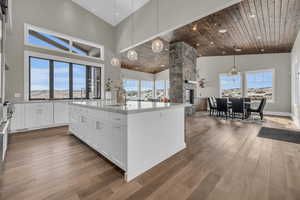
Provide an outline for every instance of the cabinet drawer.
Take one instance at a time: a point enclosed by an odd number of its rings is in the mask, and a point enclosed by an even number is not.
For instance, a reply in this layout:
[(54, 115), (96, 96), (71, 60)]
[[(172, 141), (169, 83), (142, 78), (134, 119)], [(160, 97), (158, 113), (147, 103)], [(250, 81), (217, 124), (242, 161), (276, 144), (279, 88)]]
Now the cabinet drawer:
[(118, 124), (123, 126), (126, 125), (127, 122), (126, 121), (127, 118), (126, 115), (124, 115), (116, 113), (111, 113), (109, 121), (114, 125), (117, 125)]

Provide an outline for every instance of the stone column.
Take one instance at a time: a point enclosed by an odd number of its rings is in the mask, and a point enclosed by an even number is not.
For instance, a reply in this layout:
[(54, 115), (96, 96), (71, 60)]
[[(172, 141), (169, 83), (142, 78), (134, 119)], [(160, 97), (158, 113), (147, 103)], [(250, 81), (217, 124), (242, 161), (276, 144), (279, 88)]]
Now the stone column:
[(169, 68), (170, 74), (170, 101), (173, 103), (185, 103), (186, 97), (186, 90), (191, 89), (189, 90), (194, 90), (194, 97), (196, 94), (196, 90), (197, 88), (195, 84), (186, 84), (184, 80), (196, 81), (196, 72), (197, 54), (197, 50), (184, 42), (178, 42), (170, 44), (170, 51), (169, 62), (170, 70)]

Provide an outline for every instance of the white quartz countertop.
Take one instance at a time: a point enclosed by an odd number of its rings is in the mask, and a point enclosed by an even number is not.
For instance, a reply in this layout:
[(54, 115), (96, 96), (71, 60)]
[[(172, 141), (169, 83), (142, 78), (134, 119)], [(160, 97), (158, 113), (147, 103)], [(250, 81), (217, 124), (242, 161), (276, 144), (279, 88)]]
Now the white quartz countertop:
[(93, 108), (102, 110), (110, 112), (114, 112), (124, 114), (132, 114), (146, 112), (157, 111), (167, 109), (174, 109), (176, 108), (189, 106), (189, 104), (179, 104), (169, 103), (153, 102), (133, 101), (128, 101), (126, 105), (121, 105), (108, 103), (103, 101), (77, 101), (69, 103), (72, 105), (77, 105), (77, 106)]

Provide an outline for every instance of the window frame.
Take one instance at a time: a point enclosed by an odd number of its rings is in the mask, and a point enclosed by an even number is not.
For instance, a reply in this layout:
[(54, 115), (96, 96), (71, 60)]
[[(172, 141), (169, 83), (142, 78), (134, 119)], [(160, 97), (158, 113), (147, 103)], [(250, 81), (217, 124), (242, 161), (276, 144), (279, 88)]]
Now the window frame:
[[(24, 97), (25, 101), (51, 100), (71, 100), (82, 99), (80, 98), (72, 98), (73, 92), (72, 88), (74, 84), (70, 84), (73, 82), (73, 76), (71, 72), (73, 72), (72, 68), (73, 64), (77, 64), (86, 66), (87, 73), (86, 74), (86, 86), (88, 89), (88, 68), (93, 67), (97, 67), (101, 69), (101, 87), (100, 98), (92, 98), (95, 99), (103, 99), (104, 97), (104, 76), (105, 72), (104, 69), (105, 69), (103, 64), (90, 62), (86, 61), (67, 58), (63, 57), (53, 56), (51, 55), (34, 52), (29, 51), (25, 51), (24, 54)], [(31, 66), (30, 59), (31, 57), (39, 59), (48, 60), (49, 60), (49, 75), (50, 79), (49, 86), (49, 99), (32, 99), (31, 96), (31, 83), (30, 85), (31, 79), (30, 75), (31, 73)], [(51, 84), (54, 86), (51, 82), (51, 80), (54, 81), (53, 76), (52, 78), (53, 74), (51, 71), (51, 67), (53, 70), (53, 61), (69, 63), (71, 66), (71, 68), (69, 68), (69, 93), (70, 91), (69, 97), (71, 98), (51, 98)], [(89, 95), (87, 91), (87, 98), (89, 98)], [(51, 65), (51, 61), (52, 63), (52, 68)]]
[[(231, 76), (227, 74), (229, 73), (220, 73), (219, 76), (219, 82), (218, 80), (219, 84), (219, 97), (222, 98), (223, 98), (222, 95), (221, 78), (222, 76), (226, 75), (227, 76)], [(239, 75), (241, 80), (240, 82), (241, 96), (242, 97), (244, 96), (243, 81), (243, 76), (241, 72), (240, 71), (237, 75)], [(236, 75), (232, 75), (235, 76), (236, 76)]]
[[(248, 97), (248, 85), (247, 74), (253, 73), (266, 72), (272, 72), (272, 98), (271, 100), (267, 99), (267, 102), (270, 103), (275, 103), (275, 89), (276, 85), (275, 87), (276, 81), (275, 83), (276, 79), (275, 70), (274, 68), (270, 68), (268, 69), (262, 69), (250, 71), (246, 71), (244, 72), (245, 76), (245, 85), (244, 94), (245, 92), (244, 96), (247, 97)], [(260, 100), (254, 100), (257, 102)]]
[[(29, 92), (28, 94), (29, 100), (41, 101), (42, 100), (49, 100), (51, 98), (51, 94), (50, 90), (51, 86), (50, 87), (51, 83), (51, 74), (50, 69), (51, 71), (50, 67), (51, 65), (50, 61), (51, 62), (49, 59), (41, 58), (33, 57), (29, 57), (29, 61), (28, 65), (29, 63), (28, 75), (29, 73), (28, 78)], [(48, 65), (49, 71), (49, 99), (40, 98), (36, 98), (32, 99), (31, 96), (31, 58), (33, 58), (49, 61), (49, 67)]]
[[(25, 23), (24, 26), (24, 44), (27, 46), (44, 49), (51, 51), (57, 52), (74, 55), (80, 57), (90, 58), (98, 60), (104, 61), (104, 46), (102, 45), (97, 44), (67, 35), (59, 33), (35, 26), (28, 24)], [(69, 41), (69, 51), (66, 51), (58, 49), (50, 48), (48, 47), (31, 44), (30, 44), (28, 40), (29, 34), (29, 30), (37, 31), (43, 33), (44, 33), (57, 37), (64, 39)], [(100, 49), (100, 58), (95, 57), (86, 55), (82, 55), (77, 53), (74, 53), (72, 52), (73, 42), (81, 43), (87, 45)]]

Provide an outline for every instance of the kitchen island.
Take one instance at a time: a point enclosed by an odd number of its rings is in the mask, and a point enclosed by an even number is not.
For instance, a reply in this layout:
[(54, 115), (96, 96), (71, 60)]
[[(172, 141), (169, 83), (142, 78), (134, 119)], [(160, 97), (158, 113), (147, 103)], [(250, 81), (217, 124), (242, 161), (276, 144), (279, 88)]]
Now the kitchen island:
[(114, 105), (108, 104), (102, 101), (80, 101), (70, 103), (69, 106), (70, 133), (73, 134), (88, 145), (125, 171), (125, 180), (129, 181), (182, 150), (186, 147), (184, 132), (185, 117), (184, 110), (185, 104), (180, 104), (141, 102), (128, 101), (127, 105)]

